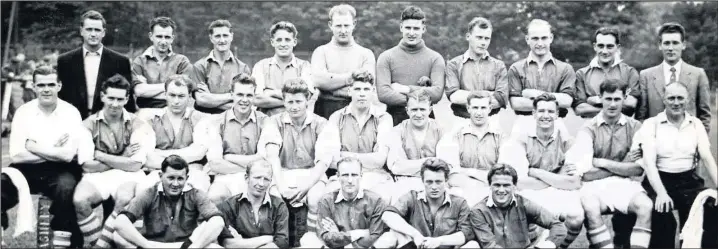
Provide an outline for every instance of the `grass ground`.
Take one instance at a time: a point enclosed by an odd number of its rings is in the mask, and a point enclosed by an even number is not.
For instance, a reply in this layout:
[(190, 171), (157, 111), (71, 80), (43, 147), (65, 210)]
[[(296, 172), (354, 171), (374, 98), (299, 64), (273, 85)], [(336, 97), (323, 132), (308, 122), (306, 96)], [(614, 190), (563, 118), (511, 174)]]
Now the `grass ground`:
[[(36, 244), (35, 233), (27, 233), (23, 234), (17, 238), (12, 237), (14, 222), (11, 222), (10, 228), (3, 233), (3, 239), (9, 248), (35, 248)], [(448, 100), (444, 97), (434, 108), (436, 118), (444, 129), (449, 129), (453, 125), (458, 123), (459, 119), (454, 116), (449, 106)], [(718, 115), (716, 112), (717, 108), (716, 91), (712, 95), (712, 103), (713, 117), (711, 124), (710, 142), (713, 147), (713, 156), (718, 158), (718, 153), (715, 149), (718, 144)], [(509, 110), (503, 110), (500, 114), (500, 122), (506, 133), (510, 132), (511, 126), (515, 117)], [(581, 125), (583, 120), (570, 113), (565, 121), (568, 128), (571, 133), (575, 133)], [(571, 247), (576, 248), (588, 248), (588, 241), (585, 235), (585, 228)], [(2, 167), (9, 165), (9, 159), (7, 155), (8, 151), (8, 143), (7, 138), (2, 138)], [(610, 230), (610, 215), (605, 215), (604, 219)], [(9, 217), (15, 218), (15, 209), (9, 210)], [(709, 187), (715, 188), (715, 186), (707, 181)], [(37, 205), (37, 198), (33, 198), (34, 204)], [(703, 177), (707, 177), (704, 172)]]

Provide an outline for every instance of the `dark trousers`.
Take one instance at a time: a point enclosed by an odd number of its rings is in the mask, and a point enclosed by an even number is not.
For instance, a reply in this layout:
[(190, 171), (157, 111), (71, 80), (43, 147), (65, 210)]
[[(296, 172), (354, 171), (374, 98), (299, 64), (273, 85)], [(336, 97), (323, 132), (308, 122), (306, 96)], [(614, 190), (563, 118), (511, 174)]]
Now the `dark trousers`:
[[(73, 202), (73, 195), (77, 184), (83, 175), (80, 166), (75, 163), (49, 162), (34, 164), (11, 164), (10, 167), (16, 168), (23, 174), (27, 181), (32, 194), (41, 193), (53, 200), (49, 210), (53, 217), (49, 227), (54, 230), (67, 231), (72, 233), (72, 241), (74, 245), (76, 241), (82, 242), (82, 234), (79, 229), (75, 212), (75, 208)], [(0, 181), (1, 181), (2, 217), (2, 223), (3, 229), (7, 228), (8, 224), (7, 210), (15, 206), (18, 202), (18, 194), (16, 186), (12, 183), (6, 174), (2, 174)]]
[[(660, 213), (654, 210), (652, 214), (651, 230), (652, 230), (649, 248), (674, 248), (675, 243), (676, 227), (682, 229), (689, 214), (692, 205), (697, 195), (705, 189), (704, 184), (704, 180), (693, 170), (680, 173), (671, 173), (659, 172), (660, 177), (667, 191), (673, 202), (674, 209), (678, 211), (680, 224), (677, 224), (672, 212)], [(615, 233), (614, 240), (615, 248), (630, 248), (630, 236), (636, 219), (634, 215), (614, 215), (612, 221)], [(704, 224), (704, 238), (709, 234), (715, 234), (716, 215), (715, 213), (718, 209), (709, 202), (704, 205), (705, 209)], [(651, 186), (647, 178), (641, 183), (651, 199), (655, 202), (656, 197), (656, 193)], [(715, 236), (707, 240), (705, 238), (703, 243), (710, 243), (710, 239), (715, 240)]]
[(314, 113), (327, 119), (335, 112), (342, 108), (348, 106), (351, 101), (350, 99), (342, 100), (338, 100), (330, 99), (319, 97), (315, 104)]
[[(409, 119), (405, 106), (393, 106), (391, 107), (387, 107), (387, 113), (388, 113), (392, 116), (393, 122), (393, 126), (396, 126), (406, 119)], [(432, 109), (429, 115), (429, 118), (435, 118), (433, 110)]]

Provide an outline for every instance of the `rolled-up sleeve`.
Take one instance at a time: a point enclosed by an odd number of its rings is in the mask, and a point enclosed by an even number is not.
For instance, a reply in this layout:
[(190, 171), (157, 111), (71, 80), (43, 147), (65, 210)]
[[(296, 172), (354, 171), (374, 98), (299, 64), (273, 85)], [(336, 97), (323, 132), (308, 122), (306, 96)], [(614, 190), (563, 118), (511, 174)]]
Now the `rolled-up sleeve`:
[(120, 215), (124, 214), (130, 221), (134, 223), (138, 219), (143, 218), (145, 212), (150, 206), (155, 195), (155, 188), (149, 188), (141, 193), (131, 200), (127, 207), (120, 213)]
[(494, 96), (499, 103), (501, 108), (506, 108), (507, 104), (509, 88), (508, 77), (508, 73), (506, 67), (504, 63), (500, 61), (496, 63), (498, 68), (495, 78), (496, 78)]
[(383, 213), (386, 209), (387, 205), (385, 201), (380, 197), (372, 201), (373, 203), (368, 203), (371, 204), (366, 207), (370, 209), (366, 212), (370, 214), (369, 221), (369, 227), (368, 229), (370, 234), (369, 237), (363, 237), (357, 241), (357, 245), (358, 245), (364, 248), (370, 248), (379, 237), (383, 234), (385, 229), (385, 225), (381, 218)]
[(263, 120), (261, 125), (263, 128), (260, 135), (257, 146), (257, 154), (261, 155), (266, 156), (266, 146), (271, 145), (269, 144), (275, 145), (281, 147), (283, 141), (279, 129), (275, 123), (273, 122), (271, 118), (268, 117)]
[[(320, 225), (317, 227), (319, 236), (324, 243), (326, 245), (331, 248), (341, 248), (352, 243), (351, 237), (349, 233), (345, 231), (328, 231), (322, 226)], [(331, 217), (330, 205), (333, 205), (331, 195), (325, 195), (321, 200), (319, 204), (318, 215), (317, 221), (321, 221), (325, 218), (333, 219)]]
[(522, 97), (523, 85), (522, 86), (521, 76), (519, 70), (516, 65), (517, 64), (513, 64), (510, 68), (507, 74), (508, 83), (509, 87), (509, 97)]
[(486, 213), (477, 206), (476, 205), (471, 211), (470, 222), (473, 232), (475, 236), (475, 240), (480, 244), (481, 248), (496, 248), (497, 244), (493, 230), (489, 222), (489, 220), (486, 216), (490, 214), (484, 214)]
[(460, 90), (459, 65), (462, 56), (460, 56), (448, 61), (445, 70), (445, 90), (447, 98), (450, 98), (451, 95), (457, 91)]
[(458, 215), (459, 213), (459, 231), (463, 233), (465, 237), (465, 241), (467, 241), (472, 240), (475, 236), (474, 237), (474, 232), (472, 228), (470, 217), (471, 215), (471, 211), (466, 201), (464, 200), (458, 205), (460, 205)]

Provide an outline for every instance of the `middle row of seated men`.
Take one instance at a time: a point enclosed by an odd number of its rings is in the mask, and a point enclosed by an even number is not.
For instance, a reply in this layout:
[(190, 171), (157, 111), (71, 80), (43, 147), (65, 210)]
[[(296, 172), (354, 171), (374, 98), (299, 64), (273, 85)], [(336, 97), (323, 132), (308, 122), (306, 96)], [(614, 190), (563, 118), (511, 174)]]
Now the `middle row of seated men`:
[[(604, 246), (611, 244), (610, 234), (599, 216), (606, 211), (635, 214), (638, 218), (631, 237), (631, 246), (647, 247), (650, 239), (652, 203), (639, 183), (630, 179), (643, 175), (638, 139), (633, 139), (640, 127), (639, 122), (621, 113), (622, 104), (627, 92), (627, 84), (618, 80), (606, 80), (600, 85), (603, 111), (583, 127), (574, 146), (569, 135), (554, 125), (558, 115), (558, 102), (552, 94), (542, 94), (533, 100), (533, 128), (506, 136), (491, 118), (491, 95), (487, 93), (470, 93), (465, 102), (470, 121), (449, 131), (442, 131), (437, 122), (429, 117), (432, 107), (430, 96), (423, 89), (409, 93), (406, 111), (409, 118), (392, 128), (392, 117), (371, 103), (375, 90), (373, 77), (369, 72), (352, 73), (349, 105), (333, 113), (328, 120), (306, 110), (312, 93), (302, 78), (288, 80), (282, 90), (285, 111), (269, 117), (253, 107), (257, 84), (251, 76), (241, 73), (232, 79), (233, 108), (219, 114), (204, 114), (190, 107), (194, 85), (192, 80), (183, 75), (172, 76), (165, 83), (167, 107), (161, 111), (138, 116), (124, 110), (131, 84), (119, 74), (102, 83), (101, 98), (105, 107), (82, 122), (88, 132), (79, 137), (78, 160), (85, 172), (74, 193), (74, 203), (85, 244), (102, 247), (115, 243), (145, 247), (164, 247), (153, 242), (178, 242), (207, 246), (220, 235), (220, 244), (233, 247), (286, 246), (286, 205), (308, 207), (307, 225), (310, 230), (299, 242), (304, 247), (369, 247), (379, 242), (382, 247), (400, 246), (410, 241), (428, 248), (463, 245), (474, 238), (481, 246), (524, 247), (529, 244), (527, 222), (551, 228), (553, 246), (568, 247), (580, 232), (586, 216), (589, 240), (593, 245)], [(502, 201), (523, 203), (525, 219), (492, 209)], [(92, 210), (111, 195), (116, 203), (114, 213), (105, 221)], [(220, 234), (222, 221), (211, 218), (221, 213), (236, 219), (224, 219), (228, 229)], [(143, 235), (128, 224), (142, 219)], [(329, 168), (338, 169), (337, 177), (327, 178), (325, 171)], [(491, 178), (492, 173), (503, 172), (510, 178)], [(674, 85), (669, 91), (685, 92), (685, 88)], [(514, 184), (519, 188), (521, 197), (513, 195)], [(621, 126), (601, 126), (609, 120)], [(384, 233), (383, 223), (391, 228), (392, 233)], [(261, 161), (265, 169), (252, 169)], [(407, 223), (385, 210), (399, 214)], [(512, 165), (499, 170), (496, 164)], [(197, 230), (197, 219), (205, 221)], [(443, 193), (448, 184), (450, 196)], [(216, 175), (210, 185), (210, 174)], [(596, 163), (597, 158), (609, 163)]]

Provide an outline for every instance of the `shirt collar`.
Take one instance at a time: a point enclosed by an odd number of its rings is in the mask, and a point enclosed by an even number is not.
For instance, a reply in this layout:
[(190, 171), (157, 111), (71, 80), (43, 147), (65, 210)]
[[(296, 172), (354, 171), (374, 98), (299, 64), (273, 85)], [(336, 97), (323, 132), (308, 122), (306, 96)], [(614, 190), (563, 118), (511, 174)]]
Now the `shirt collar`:
[(476, 58), (476, 55), (469, 50), (467, 50), (463, 55), (462, 60), (462, 64), (467, 62), (467, 61), (471, 59), (472, 60), (477, 61), (480, 59), (487, 60), (490, 55), (488, 51), (480, 58)]
[[(378, 118), (380, 113), (379, 114), (379, 110), (372, 104), (370, 104), (369, 109), (369, 114), (375, 117), (376, 118)], [(351, 103), (345, 107), (342, 113), (344, 115), (353, 115), (352, 110), (352, 105)]]
[[(289, 64), (291, 66), (296, 68), (298, 64), (297, 59), (297, 57), (292, 54), (292, 58)], [(276, 55), (274, 56), (272, 56), (269, 61), (269, 65), (274, 65), (278, 64), (278, 60)]]
[[(534, 122), (533, 121), (534, 126), (526, 130), (528, 136), (531, 137), (537, 137), (537, 131), (538, 127), (536, 127), (536, 123)], [(558, 126), (555, 122), (554, 124), (554, 130), (550, 137), (550, 139), (555, 139), (557, 135), (560, 131), (558, 128)]]
[[(496, 205), (494, 201), (492, 196), (490, 195), (488, 196), (487, 205), (489, 207), (496, 207)], [(513, 205), (516, 204), (516, 195), (514, 194), (512, 194), (511, 199), (511, 203), (510, 201), (509, 205)]]
[[(656, 120), (659, 124), (661, 123), (665, 123), (669, 122), (665, 110), (664, 111), (656, 115)], [(686, 111), (685, 114), (684, 124), (687, 124), (693, 122), (693, 118), (694, 119), (692, 115)], [(681, 129), (683, 125), (682, 123), (681, 127)]]
[[(126, 110), (123, 107), (123, 112), (122, 116), (123, 120), (125, 123), (130, 122), (132, 118), (130, 113)], [(97, 120), (104, 120), (106, 119), (105, 115), (104, 110), (100, 110), (97, 114)]]
[[(155, 47), (151, 46), (145, 50), (142, 55), (142, 56), (150, 58), (157, 58), (154, 53), (154, 48)], [(174, 55), (174, 53), (170, 47), (167, 57)]]
[[(603, 111), (601, 111), (594, 117), (595, 123), (598, 127), (599, 126), (605, 123), (606, 123), (606, 121), (603, 117)], [(627, 116), (623, 114), (621, 114), (620, 118), (619, 116), (618, 124), (623, 126), (624, 125), (627, 123)]]
[[(218, 61), (214, 56), (214, 49), (212, 49), (209, 53), (205, 60), (209, 60)], [(227, 60), (236, 60), (236, 58), (231, 50), (230, 52), (229, 50), (229, 56)]]
[[(342, 190), (339, 190), (336, 198), (334, 203), (339, 203), (342, 201), (349, 201), (344, 197), (343, 192)], [(364, 196), (364, 192), (363, 188), (359, 188), (358, 193), (355, 199), (362, 199)]]
[[(163, 111), (153, 113), (154, 116), (161, 117), (164, 115), (169, 113), (170, 112), (169, 107), (166, 107), (161, 110)], [(184, 119), (188, 119), (191, 117), (191, 113), (193, 110), (193, 109), (188, 107), (182, 117)]]
[[(82, 46), (83, 53), (83, 57), (86, 57), (90, 51), (84, 46)], [(104, 48), (104, 46), (100, 46), (100, 48), (95, 52), (97, 52), (99, 56), (103, 56), (102, 55)]]
[[(589, 67), (592, 68), (601, 68), (601, 66), (598, 61), (598, 58), (596, 57), (594, 57), (589, 64)], [(622, 59), (615, 57), (614, 63), (610, 66), (611, 68), (614, 67), (622, 62)]]
[[(262, 205), (268, 204), (271, 208), (271, 197), (269, 191), (267, 191), (269, 190), (265, 191), (265, 195), (262, 202)], [(248, 195), (245, 193), (240, 193), (240, 197), (238, 198), (238, 202), (245, 200), (248, 202), (249, 202)]]
[[(501, 134), (502, 130), (498, 125), (497, 122), (492, 122), (488, 121), (488, 126), (485, 133)], [(477, 133), (476, 133), (475, 129), (472, 128), (472, 124), (470, 123), (465, 125), (465, 126), (461, 128), (461, 134), (463, 135), (468, 134), (481, 135)]]
[[(233, 107), (228, 110), (227, 109), (228, 115), (228, 120), (233, 120), (239, 121), (239, 119), (235, 116)], [(256, 124), (257, 120), (257, 115), (255, 110), (251, 110), (249, 116), (249, 120), (255, 122)]]
[[(426, 203), (428, 202), (427, 199), (426, 193), (423, 189), (422, 191), (417, 192), (417, 200), (423, 201)], [(447, 192), (445, 192), (444, 200), (442, 204), (443, 205), (448, 203), (450, 207), (452, 202), (451, 201), (450, 194)]]
[[(287, 112), (283, 112), (280, 117), (283, 123), (293, 125), (293, 122), (291, 118)], [(314, 120), (315, 119), (313, 113), (311, 113), (307, 112), (307, 116), (302, 127), (304, 127), (310, 125)]]
[(677, 75), (681, 70), (683, 62), (681, 58), (674, 66), (669, 65), (665, 60), (664, 60), (662, 64), (663, 66), (664, 71), (669, 73), (670, 75), (670, 68), (673, 67), (677, 70), (676, 71)]
[[(193, 189), (192, 185), (189, 183), (185, 183), (184, 188), (183, 186), (182, 192), (184, 193), (188, 192)], [(163, 185), (162, 182), (158, 182), (157, 185), (157, 193), (164, 193)]]
[[(529, 52), (529, 53), (526, 59), (526, 63), (528, 64), (531, 62), (536, 62), (537, 64), (539, 63), (538, 58), (535, 57), (533, 53)], [(547, 55), (549, 59), (545, 62), (547, 63), (550, 61), (554, 63), (555, 65), (555, 59), (552, 55), (552, 53), (550, 53)]]

